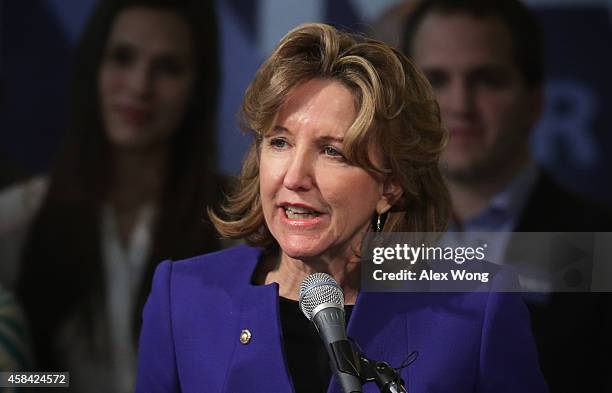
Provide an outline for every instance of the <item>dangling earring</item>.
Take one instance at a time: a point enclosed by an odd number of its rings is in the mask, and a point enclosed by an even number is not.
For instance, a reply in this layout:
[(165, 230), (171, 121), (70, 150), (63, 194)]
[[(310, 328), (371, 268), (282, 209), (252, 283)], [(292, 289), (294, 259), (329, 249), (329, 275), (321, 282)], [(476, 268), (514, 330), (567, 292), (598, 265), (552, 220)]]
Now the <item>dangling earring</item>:
[(386, 213), (378, 214), (377, 216), (376, 223), (375, 232), (379, 233), (382, 232), (388, 216), (388, 212), (384, 212)]
[(370, 221), (370, 225), (371, 230), (375, 233), (380, 233), (383, 231), (386, 221), (388, 217), (388, 212), (383, 213), (378, 215), (376, 211), (372, 214)]
[(376, 231), (377, 232), (382, 232), (382, 225), (381, 221), (382, 221), (380, 213), (377, 218)]

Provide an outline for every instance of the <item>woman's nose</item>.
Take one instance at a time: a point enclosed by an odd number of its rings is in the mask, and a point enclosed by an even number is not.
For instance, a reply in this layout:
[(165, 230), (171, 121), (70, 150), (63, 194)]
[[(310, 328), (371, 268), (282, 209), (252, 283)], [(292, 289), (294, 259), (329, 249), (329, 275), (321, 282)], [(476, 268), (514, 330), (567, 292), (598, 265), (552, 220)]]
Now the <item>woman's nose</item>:
[(130, 93), (135, 96), (141, 98), (145, 98), (149, 97), (152, 93), (152, 87), (153, 83), (152, 78), (150, 67), (145, 64), (138, 64), (140, 65), (135, 65), (129, 73), (127, 83)]
[(305, 191), (311, 189), (314, 183), (314, 160), (309, 152), (297, 149), (288, 162), (283, 184), (288, 189), (295, 191)]

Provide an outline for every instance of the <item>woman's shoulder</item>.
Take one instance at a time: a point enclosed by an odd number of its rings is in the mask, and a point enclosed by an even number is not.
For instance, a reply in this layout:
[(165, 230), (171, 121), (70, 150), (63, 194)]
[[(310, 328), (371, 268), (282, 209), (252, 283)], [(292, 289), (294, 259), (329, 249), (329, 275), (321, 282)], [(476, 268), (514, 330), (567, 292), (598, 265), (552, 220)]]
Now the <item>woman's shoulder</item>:
[(168, 260), (164, 261), (157, 266), (153, 279), (151, 298), (157, 299), (156, 303), (161, 303), (157, 295), (172, 293), (172, 299), (190, 299), (194, 297), (204, 299), (201, 304), (213, 299), (219, 300), (219, 296), (236, 296), (244, 291), (248, 286), (262, 250), (244, 245), (182, 260), (172, 261)]
[(0, 191), (0, 234), (8, 232), (27, 225), (32, 219), (38, 210), (47, 191), (49, 186), (49, 177), (41, 175), (33, 177), (23, 182), (18, 183), (8, 187)]
[(243, 276), (248, 280), (258, 262), (263, 250), (260, 248), (252, 247), (244, 244), (210, 253), (196, 256), (190, 258), (168, 262), (171, 265), (172, 275), (186, 276), (205, 276), (210, 278), (219, 276), (226, 277), (229, 272), (239, 278)]
[(0, 191), (0, 261), (0, 282), (9, 288), (13, 288), (16, 283), (18, 267), (21, 256), (21, 251), (31, 224), (40, 207), (45, 196), (49, 185), (49, 178), (45, 176), (38, 176), (25, 181), (8, 187)]
[(221, 263), (227, 264), (228, 263), (245, 263), (251, 261), (257, 261), (262, 252), (262, 248), (254, 247), (245, 244), (241, 244), (232, 247), (209, 253), (196, 256), (172, 262), (176, 265), (180, 264), (180, 266), (197, 265), (203, 266), (208, 264)]
[[(495, 318), (497, 311), (505, 309), (505, 313), (509, 315), (518, 316), (522, 319), (527, 318), (527, 309), (523, 303), (517, 277), (512, 271), (505, 267), (482, 261), (479, 266), (471, 268), (457, 269), (453, 271), (441, 269), (422, 270), (416, 276), (420, 281), (399, 291), (373, 293), (369, 295), (380, 297), (374, 304), (388, 303), (398, 310), (403, 310), (408, 314), (418, 313), (429, 316), (420, 318), (423, 323), (431, 322), (436, 325), (443, 321), (455, 320), (459, 323), (469, 319), (477, 329), (481, 329), (484, 322), (489, 318)], [(436, 274), (440, 275), (439, 281), (432, 277)], [(465, 275), (462, 279), (456, 271)], [(410, 305), (410, 307), (401, 307), (397, 305)], [(499, 304), (506, 304), (502, 308)]]

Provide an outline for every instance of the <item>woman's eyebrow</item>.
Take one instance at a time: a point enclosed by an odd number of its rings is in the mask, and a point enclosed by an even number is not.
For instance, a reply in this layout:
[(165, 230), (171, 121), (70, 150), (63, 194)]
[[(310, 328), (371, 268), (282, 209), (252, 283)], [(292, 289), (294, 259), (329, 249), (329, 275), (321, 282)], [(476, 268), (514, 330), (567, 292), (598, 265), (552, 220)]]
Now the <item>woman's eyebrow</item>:
[(325, 136), (323, 136), (318, 139), (324, 142), (334, 142), (343, 143), (343, 137)]
[[(267, 137), (269, 137), (281, 134), (291, 133), (288, 128), (279, 125), (275, 125), (269, 132), (264, 135)], [(317, 141), (325, 143), (332, 142), (336, 142), (342, 144), (344, 139), (343, 137), (338, 137), (331, 135), (325, 135), (317, 138)]]
[(289, 133), (289, 130), (283, 126), (275, 125), (272, 129), (265, 134), (265, 136), (272, 136), (285, 133)]
[(125, 49), (130, 50), (134, 50), (135, 46), (133, 44), (126, 40), (119, 39), (115, 39), (113, 40), (109, 40), (108, 44), (106, 45), (106, 49), (108, 50)]

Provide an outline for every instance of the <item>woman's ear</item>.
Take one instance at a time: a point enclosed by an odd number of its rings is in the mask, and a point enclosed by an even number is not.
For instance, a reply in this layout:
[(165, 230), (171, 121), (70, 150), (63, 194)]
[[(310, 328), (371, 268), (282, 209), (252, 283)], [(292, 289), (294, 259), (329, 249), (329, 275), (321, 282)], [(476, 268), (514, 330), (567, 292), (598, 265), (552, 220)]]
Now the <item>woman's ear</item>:
[(382, 214), (386, 212), (402, 197), (404, 192), (398, 181), (393, 178), (389, 177), (384, 181), (382, 194), (380, 199), (376, 206), (376, 210), (377, 214)]

